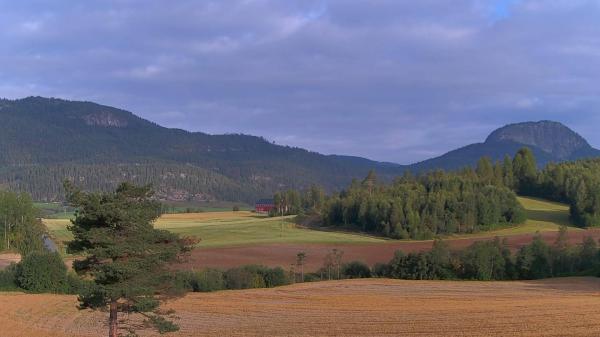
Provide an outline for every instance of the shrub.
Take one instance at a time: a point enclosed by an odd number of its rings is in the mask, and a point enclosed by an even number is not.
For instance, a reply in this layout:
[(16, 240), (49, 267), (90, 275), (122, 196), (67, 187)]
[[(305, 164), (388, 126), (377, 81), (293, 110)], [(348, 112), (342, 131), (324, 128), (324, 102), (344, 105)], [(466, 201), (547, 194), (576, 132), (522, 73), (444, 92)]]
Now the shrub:
[(373, 276), (383, 278), (390, 277), (390, 268), (388, 264), (380, 263), (378, 263), (373, 266), (372, 273)]
[(353, 261), (343, 265), (342, 269), (343, 275), (347, 278), (352, 278), (350, 279), (359, 278), (367, 278), (371, 277), (371, 271), (369, 267), (365, 263), (358, 261)]
[(67, 289), (67, 268), (62, 259), (58, 253), (40, 252), (33, 252), (25, 257), (18, 266), (17, 271), (17, 282), (20, 287), (28, 291), (36, 293), (64, 293)]
[(223, 272), (219, 270), (215, 269), (206, 269), (199, 272), (194, 272), (191, 284), (193, 292), (209, 292), (221, 290), (225, 289), (225, 281)]
[(225, 275), (226, 289), (239, 289), (260, 288), (265, 287), (264, 280), (255, 270), (251, 270), (247, 267), (242, 267), (238, 268), (233, 268), (226, 271)]
[(0, 270), (0, 291), (7, 291), (18, 290), (17, 277), (17, 265), (13, 263), (4, 270)]
[(81, 293), (84, 289), (89, 288), (92, 284), (92, 282), (88, 280), (84, 280), (80, 278), (77, 274), (73, 272), (68, 272), (66, 279), (66, 284), (65, 293), (74, 295)]
[(284, 270), (280, 267), (275, 267), (277, 268), (268, 269), (264, 276), (265, 283), (268, 288), (286, 285), (290, 283), (289, 277)]

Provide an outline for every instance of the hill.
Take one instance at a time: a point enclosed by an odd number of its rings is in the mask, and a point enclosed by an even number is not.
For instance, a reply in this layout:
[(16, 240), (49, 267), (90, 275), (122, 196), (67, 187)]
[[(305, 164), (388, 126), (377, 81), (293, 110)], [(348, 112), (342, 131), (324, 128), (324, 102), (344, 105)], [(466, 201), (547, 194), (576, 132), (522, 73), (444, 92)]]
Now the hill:
[[(169, 336), (439, 336), (548, 336), (597, 336), (600, 332), (600, 312), (597, 298), (598, 278), (565, 278), (538, 281), (494, 282), (432, 281), (412, 281), (373, 279), (305, 283), (278, 288), (189, 294), (185, 297), (169, 303), (164, 309), (175, 309), (181, 329)], [(0, 297), (0, 321), (4, 337), (27, 337), (31, 336), (72, 337), (96, 336), (104, 334), (106, 314), (77, 309), (76, 296), (2, 293)], [(139, 324), (142, 320), (130, 315), (129, 320)], [(156, 334), (141, 334), (145, 336), (159, 336)]]
[(544, 166), (551, 162), (560, 162), (600, 156), (600, 150), (594, 149), (584, 138), (561, 123), (550, 121), (541, 121), (537, 122), (529, 122), (507, 125), (492, 132), (483, 143), (472, 144), (449, 152), (441, 156), (420, 162), (409, 166), (410, 170), (418, 172), (435, 169), (455, 169), (467, 166), (474, 166), (481, 157), (485, 156), (490, 157), (493, 161), (501, 160), (507, 155), (512, 157), (522, 147), (527, 146), (533, 151), (540, 166)]
[(390, 178), (403, 170), (400, 165), (376, 162), (361, 158), (344, 156), (328, 156), (298, 148), (273, 144), (263, 138), (239, 134), (216, 135), (166, 128), (138, 117), (130, 112), (89, 102), (78, 102), (38, 97), (16, 100), (0, 100), (0, 184), (12, 189), (29, 192), (37, 200), (60, 200), (62, 195), (62, 182), (65, 178), (73, 180), (87, 189), (110, 189), (123, 179), (141, 183), (153, 183), (163, 199), (204, 201), (217, 199), (252, 201), (257, 197), (270, 195), (273, 191), (284, 188), (304, 188), (316, 183), (330, 189), (336, 189), (346, 185), (354, 178), (365, 176), (371, 168), (377, 170), (381, 176)]
[(278, 145), (259, 137), (240, 134), (210, 135), (205, 133), (166, 128), (141, 118), (127, 111), (90, 102), (82, 102), (40, 97), (29, 97), (17, 100), (0, 99), (0, 186), (13, 190), (28, 192), (38, 201), (60, 201), (63, 197), (62, 182), (68, 178), (88, 190), (108, 190), (125, 180), (140, 184), (152, 184), (161, 199), (198, 202), (220, 200), (253, 202), (257, 198), (269, 196), (275, 191), (289, 188), (302, 189), (316, 183), (331, 191), (345, 188), (353, 179), (365, 177), (370, 170), (376, 170), (381, 181), (388, 181), (408, 170), (419, 172), (435, 169), (453, 169), (475, 164), (484, 155), (498, 161), (506, 155), (512, 156), (521, 147), (530, 146), (541, 164), (597, 156), (600, 152), (589, 145), (586, 140), (560, 123), (547, 121), (513, 124), (494, 131), (485, 142), (470, 145), (435, 158), (407, 166), (348, 156), (324, 155), (299, 148)]

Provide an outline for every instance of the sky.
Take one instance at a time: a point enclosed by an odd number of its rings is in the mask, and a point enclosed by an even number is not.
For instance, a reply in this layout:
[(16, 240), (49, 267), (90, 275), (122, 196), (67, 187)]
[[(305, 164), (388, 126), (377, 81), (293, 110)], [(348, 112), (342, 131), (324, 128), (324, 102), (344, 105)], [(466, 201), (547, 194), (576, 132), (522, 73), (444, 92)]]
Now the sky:
[(563, 122), (600, 148), (600, 25), (600, 0), (170, 0), (88, 0), (84, 1), (0, 0), (0, 97), (15, 99), (33, 95), (92, 101), (125, 109), (164, 126), (214, 134), (241, 133), (262, 136), (279, 144), (297, 146), (327, 154), (346, 154), (405, 164), (432, 157), (471, 143), (480, 142), (493, 130), (507, 123), (548, 119)]

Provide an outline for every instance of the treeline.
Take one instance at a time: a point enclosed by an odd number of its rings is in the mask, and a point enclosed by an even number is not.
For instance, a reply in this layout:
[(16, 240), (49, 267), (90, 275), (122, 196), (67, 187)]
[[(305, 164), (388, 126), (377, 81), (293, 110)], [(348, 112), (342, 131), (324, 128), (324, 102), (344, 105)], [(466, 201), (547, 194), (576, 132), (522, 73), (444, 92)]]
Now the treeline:
[(18, 252), (23, 255), (43, 249), (43, 242), (42, 238), (45, 232), (43, 224), (37, 217), (37, 212), (31, 199), (28, 195), (23, 193), (19, 194), (5, 191), (0, 191), (0, 251), (6, 250), (10, 250)]
[(535, 183), (532, 194), (553, 200), (568, 203), (570, 206), (570, 212), (573, 222), (580, 227), (592, 227), (600, 225), (600, 159), (585, 160), (556, 164), (550, 164), (537, 175), (535, 179)]
[(497, 238), (493, 241), (477, 242), (462, 251), (451, 251), (445, 242), (435, 240), (432, 251), (406, 254), (398, 250), (390, 263), (376, 265), (373, 269), (374, 274), (381, 277), (421, 280), (444, 279), (491, 280), (522, 280), (581, 275), (597, 275), (600, 264), (600, 257), (597, 244), (591, 237), (585, 238), (579, 246), (570, 246), (567, 241), (566, 228), (563, 227), (554, 245), (548, 245), (538, 234), (530, 244), (523, 247), (514, 254), (510, 251), (505, 242)]
[(322, 214), (324, 224), (328, 226), (342, 226), (379, 234), (396, 239), (428, 239), (440, 234), (461, 233), (469, 233), (496, 228), (503, 225), (520, 223), (525, 220), (524, 210), (511, 190), (501, 185), (494, 185), (487, 181), (486, 177), (469, 169), (453, 173), (438, 171), (417, 177), (407, 174), (397, 179), (390, 185), (379, 185), (373, 172), (362, 182), (355, 182), (346, 190), (330, 198), (324, 208)]
[(346, 190), (327, 196), (315, 193), (319, 188), (314, 186), (310, 190), (300, 191), (289, 190), (275, 195), (276, 208), (272, 215), (309, 213), (319, 214), (325, 226), (340, 227), (373, 233), (397, 239), (428, 239), (440, 234), (467, 233), (489, 230), (506, 225), (522, 223), (526, 218), (524, 210), (516, 198), (516, 194), (545, 198), (570, 204), (572, 221), (580, 227), (600, 226), (600, 159), (584, 160), (549, 165), (539, 171), (533, 153), (525, 147), (517, 152), (513, 158), (508, 157), (493, 164), (488, 157), (481, 158), (475, 168), (467, 168), (453, 172), (435, 171), (417, 176), (407, 173), (388, 185), (379, 183), (373, 171), (362, 181), (355, 180)]
[(20, 167), (6, 167), (0, 170), (0, 182), (11, 190), (30, 194), (35, 201), (65, 201), (65, 195), (63, 184), (66, 179), (85, 190), (106, 192), (114, 189), (125, 180), (140, 185), (152, 185), (156, 192), (156, 196), (162, 200), (187, 201), (203, 201), (226, 200), (253, 202), (260, 193), (261, 188), (255, 184), (246, 185), (235, 181), (218, 173), (192, 165), (157, 163), (150, 164), (81, 164), (39, 165)]
[(291, 189), (283, 192), (276, 192), (273, 199), (275, 207), (271, 212), (270, 216), (285, 215), (294, 215), (308, 213), (316, 213), (321, 211), (326, 200), (326, 195), (325, 190), (321, 187), (313, 184), (309, 189), (300, 191)]

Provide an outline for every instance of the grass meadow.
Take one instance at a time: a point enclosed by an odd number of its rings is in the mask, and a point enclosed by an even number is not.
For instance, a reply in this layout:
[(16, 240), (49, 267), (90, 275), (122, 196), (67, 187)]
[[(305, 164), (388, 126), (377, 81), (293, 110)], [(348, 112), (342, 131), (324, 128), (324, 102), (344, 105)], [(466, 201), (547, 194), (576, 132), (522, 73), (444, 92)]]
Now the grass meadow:
[[(282, 217), (267, 217), (247, 211), (214, 212), (166, 214), (156, 221), (156, 228), (164, 229), (187, 236), (195, 236), (202, 239), (198, 247), (220, 247), (269, 244), (273, 243), (340, 244), (368, 244), (390, 242), (392, 240), (354, 233), (313, 230), (296, 226), (294, 216)], [(505, 236), (543, 232), (557, 231), (560, 225), (571, 225), (569, 218), (569, 209), (566, 205), (533, 198), (518, 197), (527, 211), (528, 220), (522, 225), (473, 234), (453, 235), (447, 236), (446, 239), (471, 238)], [(69, 222), (68, 217), (50, 219), (43, 219), (52, 237), (60, 243), (71, 239), (71, 233), (66, 229)]]

